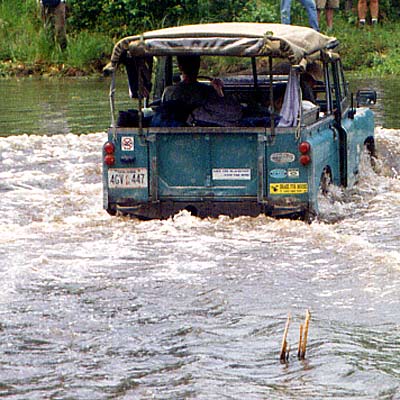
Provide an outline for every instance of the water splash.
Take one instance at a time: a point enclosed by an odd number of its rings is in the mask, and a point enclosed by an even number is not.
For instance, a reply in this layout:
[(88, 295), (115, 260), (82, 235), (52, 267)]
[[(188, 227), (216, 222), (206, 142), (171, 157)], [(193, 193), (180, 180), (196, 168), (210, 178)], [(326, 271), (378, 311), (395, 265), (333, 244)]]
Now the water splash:
[[(105, 133), (82, 136), (16, 136), (0, 139), (0, 254), (2, 258), (0, 292), (0, 346), (3, 367), (0, 376), (2, 394), (22, 398), (40, 396), (103, 399), (122, 395), (128, 398), (257, 398), (297, 399), (325, 394), (330, 397), (382, 398), (398, 389), (399, 371), (394, 364), (398, 357), (393, 346), (398, 340), (400, 264), (399, 260), (400, 182), (397, 174), (400, 137), (394, 130), (377, 129), (378, 171), (363, 163), (358, 184), (351, 190), (332, 188), (332, 201), (327, 203), (326, 218), (311, 224), (289, 220), (276, 220), (265, 216), (232, 218), (226, 217), (199, 219), (184, 211), (165, 221), (146, 221), (110, 216), (102, 209), (101, 149)], [(296, 319), (307, 308), (311, 309), (313, 319), (310, 329), (308, 358), (303, 364), (293, 359), (286, 368), (279, 364), (279, 346), (286, 316), (289, 310)], [(294, 334), (290, 343), (297, 343)]]

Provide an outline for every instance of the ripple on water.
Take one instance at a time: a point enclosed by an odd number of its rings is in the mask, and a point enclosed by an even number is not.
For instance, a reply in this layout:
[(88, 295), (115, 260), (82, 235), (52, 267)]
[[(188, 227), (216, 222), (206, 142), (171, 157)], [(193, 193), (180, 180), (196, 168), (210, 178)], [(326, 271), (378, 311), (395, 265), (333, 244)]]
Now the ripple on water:
[[(378, 128), (377, 137), (382, 162), (377, 172), (364, 165), (357, 187), (348, 191), (335, 188), (333, 203), (327, 201), (322, 218), (309, 225), (299, 221), (275, 220), (264, 216), (235, 218), (198, 219), (185, 212), (164, 221), (141, 221), (109, 216), (103, 211), (100, 160), (104, 133), (81, 136), (67, 135), (58, 137), (28, 136), (9, 137), (0, 139), (0, 217), (0, 254), (2, 258), (0, 269), (0, 350), (2, 354), (0, 376), (0, 395), (17, 399), (54, 398), (99, 399), (117, 398), (170, 399), (181, 398), (212, 399), (234, 398), (253, 399), (267, 398), (286, 399), (322, 398), (321, 393), (330, 398), (396, 398), (399, 392), (398, 343), (400, 262), (399, 251), (399, 225), (398, 132)], [(298, 330), (307, 308), (312, 315), (306, 361), (298, 361), (296, 355)], [(277, 357), (288, 312), (293, 316), (288, 339), (292, 348), (289, 364), (280, 364)]]

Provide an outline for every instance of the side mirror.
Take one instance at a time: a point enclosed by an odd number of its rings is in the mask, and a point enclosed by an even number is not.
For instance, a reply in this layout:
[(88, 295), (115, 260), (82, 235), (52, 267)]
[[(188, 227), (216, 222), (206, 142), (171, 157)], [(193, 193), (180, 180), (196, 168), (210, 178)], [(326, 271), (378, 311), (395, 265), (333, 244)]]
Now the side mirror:
[(357, 107), (362, 106), (367, 106), (376, 104), (377, 99), (377, 95), (375, 90), (359, 90), (357, 93), (356, 97), (356, 101)]

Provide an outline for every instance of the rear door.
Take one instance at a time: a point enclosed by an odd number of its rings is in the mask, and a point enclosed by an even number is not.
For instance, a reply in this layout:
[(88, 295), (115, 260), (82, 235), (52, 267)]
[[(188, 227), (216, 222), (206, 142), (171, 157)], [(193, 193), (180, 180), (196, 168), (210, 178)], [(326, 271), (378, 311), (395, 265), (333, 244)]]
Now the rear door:
[(157, 164), (158, 186), (158, 192), (159, 198), (173, 198), (177, 200), (201, 200), (205, 197), (224, 199), (232, 199), (257, 195), (257, 134), (251, 131), (237, 128), (179, 128), (169, 132), (158, 133), (155, 147)]

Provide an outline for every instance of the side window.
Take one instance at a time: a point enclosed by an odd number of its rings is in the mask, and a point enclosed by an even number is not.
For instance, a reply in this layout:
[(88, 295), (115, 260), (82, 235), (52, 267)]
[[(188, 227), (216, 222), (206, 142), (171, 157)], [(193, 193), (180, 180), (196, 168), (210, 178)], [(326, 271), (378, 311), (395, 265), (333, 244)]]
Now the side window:
[(341, 112), (346, 111), (349, 105), (348, 87), (344, 77), (343, 67), (341, 62), (340, 60), (336, 62), (337, 66), (338, 79), (339, 87), (340, 97), (341, 107)]
[(333, 82), (333, 78), (331, 77), (329, 73), (331, 65), (329, 64), (324, 64), (320, 80), (318, 80), (317, 84), (314, 89), (316, 95), (316, 99), (321, 111), (326, 115), (330, 115), (332, 112), (332, 94), (333, 90), (331, 86), (331, 82)]
[(347, 84), (344, 78), (343, 68), (340, 60), (338, 60), (329, 65), (329, 82), (330, 92), (332, 96), (334, 110), (340, 110), (340, 114), (347, 110), (349, 101), (348, 96), (348, 91)]
[(155, 71), (154, 83), (153, 100), (160, 99), (162, 94), (165, 87), (172, 84), (172, 60), (170, 56), (160, 56), (162, 57), (157, 57), (155, 62), (156, 66)]
[(335, 80), (336, 82), (335, 75), (335, 65), (334, 63), (330, 63), (328, 67), (328, 77), (329, 81), (328, 84), (329, 94), (332, 100), (334, 110), (338, 106), (336, 105), (337, 99), (337, 91), (335, 87)]

